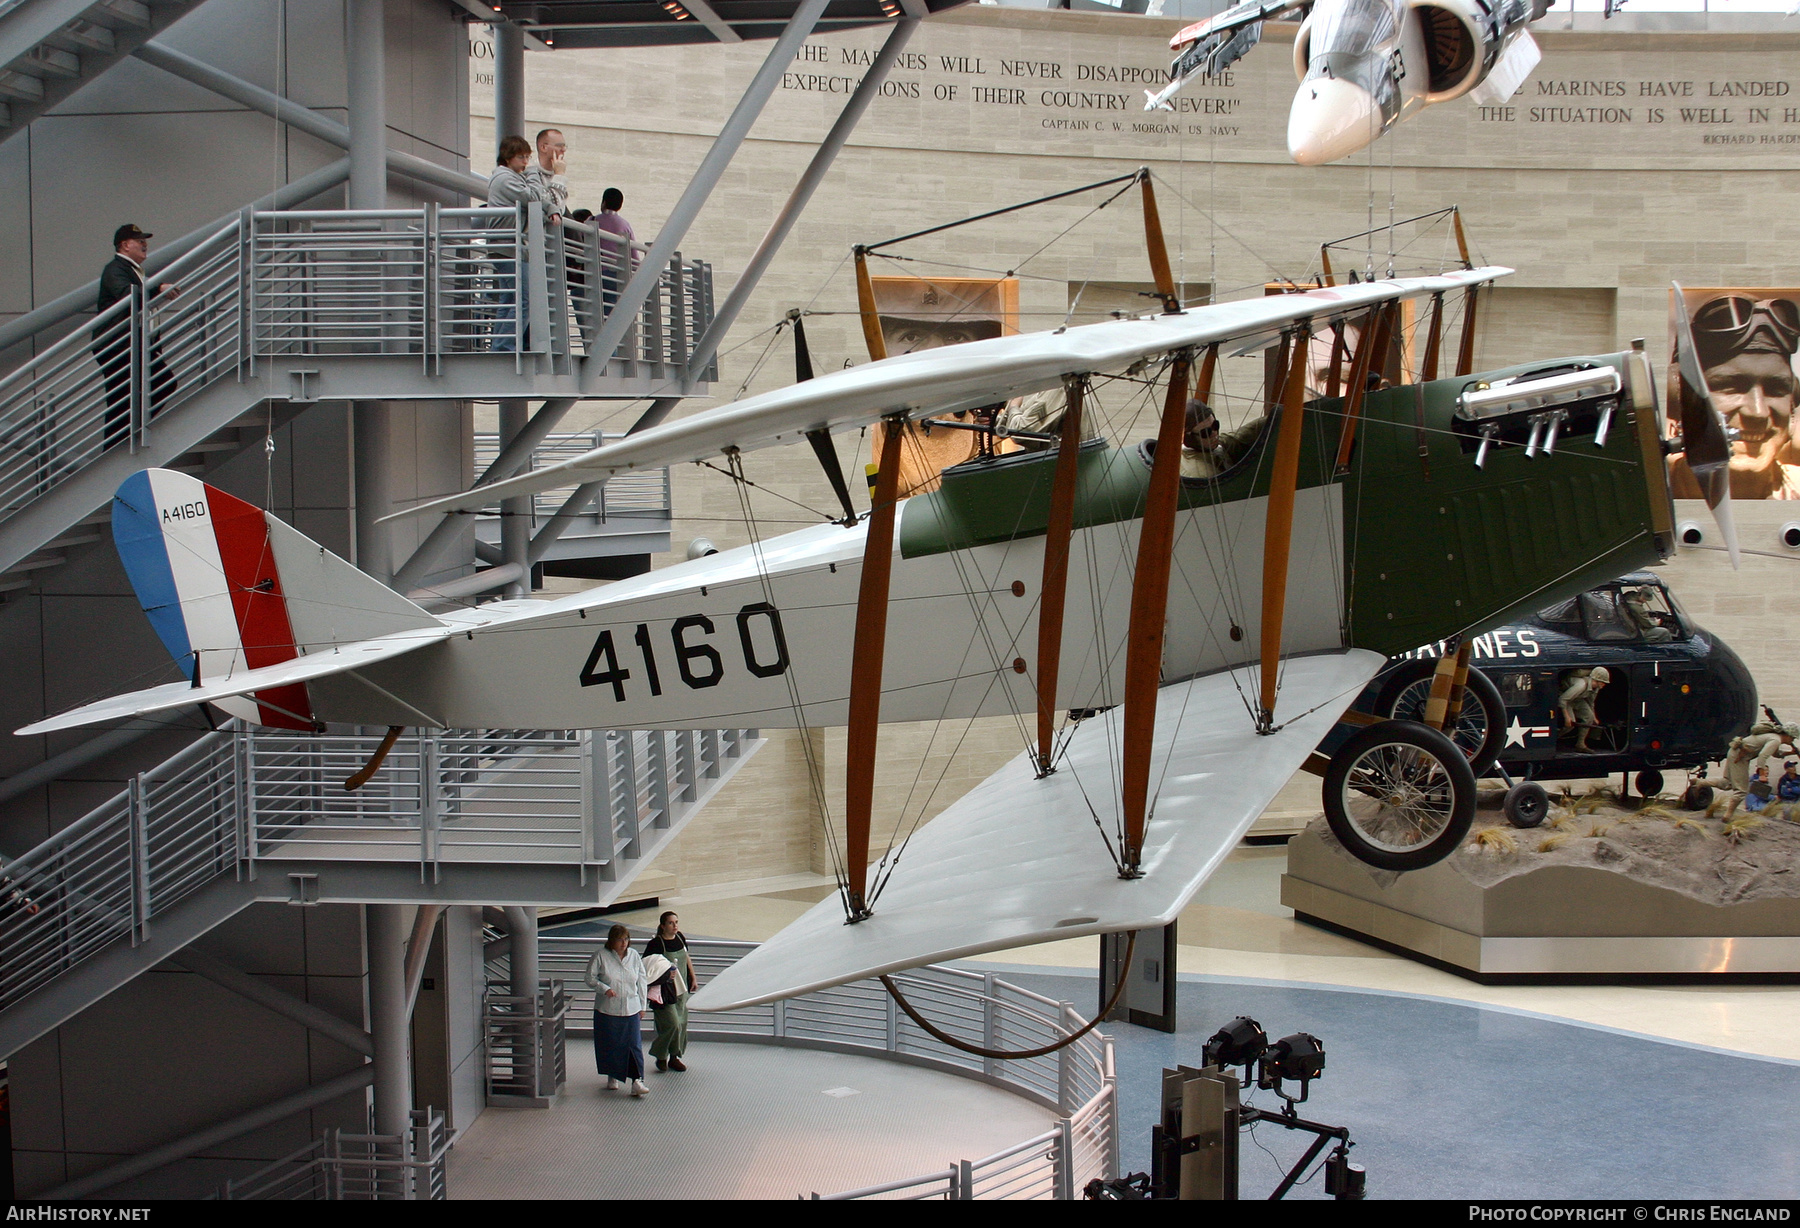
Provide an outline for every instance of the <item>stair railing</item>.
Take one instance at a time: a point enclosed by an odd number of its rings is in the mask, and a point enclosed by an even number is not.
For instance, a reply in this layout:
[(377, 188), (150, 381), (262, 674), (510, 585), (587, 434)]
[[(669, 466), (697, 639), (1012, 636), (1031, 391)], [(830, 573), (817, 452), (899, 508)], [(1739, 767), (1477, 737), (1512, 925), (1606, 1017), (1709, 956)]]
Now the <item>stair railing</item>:
[(222, 877), (254, 877), (259, 863), (343, 861), (416, 863), (431, 882), (441, 862), (578, 865), (596, 881), (611, 880), (641, 852), (641, 833), (671, 826), (673, 805), (661, 799), (695, 800), (682, 786), (696, 768), (678, 748), (701, 739), (740, 758), (750, 750), (754, 730), (672, 734), (665, 731), (425, 730), (399, 740), (381, 769), (354, 794), (341, 784), (374, 753), (377, 735), (290, 733), (234, 728), (205, 735), (162, 764), (131, 779), (128, 788), (14, 860), (0, 859), (0, 1012), (11, 1007), (82, 962), (121, 942), (136, 946), (151, 939), (158, 916)]

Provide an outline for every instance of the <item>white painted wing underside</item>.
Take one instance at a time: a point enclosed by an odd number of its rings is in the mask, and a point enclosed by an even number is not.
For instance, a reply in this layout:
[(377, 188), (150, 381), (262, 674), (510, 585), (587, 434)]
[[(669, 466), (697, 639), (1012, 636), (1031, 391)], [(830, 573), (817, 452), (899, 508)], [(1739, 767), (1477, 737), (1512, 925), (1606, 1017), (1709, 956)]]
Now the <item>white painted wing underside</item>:
[(314, 652), (282, 663), (210, 679), (197, 688), (184, 681), (104, 699), (15, 730), (16, 736), (27, 736), (185, 707), (289, 684), (345, 673), (440, 642), (462, 630), (457, 626), (437, 625), (403, 631), (337, 648)]
[(1022, 753), (917, 832), (875, 904), (875, 915), (856, 926), (845, 926), (840, 899), (831, 896), (706, 985), (691, 1002), (697, 1010), (720, 1011), (754, 1005), (923, 964), (1071, 937), (1160, 926), (1174, 919), (1384, 662), (1379, 654), (1355, 649), (1284, 660), (1278, 712), (1289, 723), (1274, 735), (1257, 737), (1240, 694), (1254, 695), (1256, 670), (1243, 668), (1165, 687), (1159, 694), (1151, 773), (1155, 810), (1146, 835), (1143, 878), (1121, 881), (1095, 827), (1094, 814), (1110, 832), (1118, 812), (1119, 708), (1082, 723), (1071, 738), (1063, 765), (1050, 777), (1035, 780), (1029, 756)]
[(1216, 342), (1273, 342), (1282, 328), (1307, 317), (1318, 324), (1355, 314), (1382, 302), (1455, 290), (1510, 274), (1510, 268), (1489, 267), (1434, 276), (1378, 281), (1195, 307), (1177, 315), (1161, 315), (1009, 336), (904, 354), (825, 375), (655, 427), (570, 460), (454, 496), (423, 503), (397, 515), (475, 509), (507, 498), (609, 478), (618, 473), (714, 459), (730, 447), (744, 452), (799, 440), (806, 431), (853, 431), (891, 413), (946, 414), (976, 408), (1056, 385), (1066, 376), (1121, 369), (1139, 360)]

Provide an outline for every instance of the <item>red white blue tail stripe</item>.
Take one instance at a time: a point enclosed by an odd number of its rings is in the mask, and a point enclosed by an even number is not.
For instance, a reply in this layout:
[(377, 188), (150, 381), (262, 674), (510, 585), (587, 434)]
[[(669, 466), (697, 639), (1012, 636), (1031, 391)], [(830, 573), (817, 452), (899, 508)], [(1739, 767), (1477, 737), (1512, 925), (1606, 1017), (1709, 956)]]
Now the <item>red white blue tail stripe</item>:
[[(299, 654), (271, 538), (267, 512), (192, 477), (168, 470), (151, 468), (128, 477), (115, 494), (112, 513), (115, 547), (141, 604), (163, 644), (195, 684), (291, 660)], [(214, 703), (228, 714), (269, 726), (305, 730), (313, 727), (312, 710), (304, 684), (289, 684)]]

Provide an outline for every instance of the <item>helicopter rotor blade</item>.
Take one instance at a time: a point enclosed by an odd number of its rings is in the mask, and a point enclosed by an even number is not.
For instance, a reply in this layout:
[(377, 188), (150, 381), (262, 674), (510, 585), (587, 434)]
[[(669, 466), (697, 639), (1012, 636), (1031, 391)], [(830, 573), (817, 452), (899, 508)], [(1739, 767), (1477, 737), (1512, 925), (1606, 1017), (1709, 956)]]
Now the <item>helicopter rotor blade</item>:
[(1724, 419), (1712, 402), (1694, 342), (1684, 293), (1679, 283), (1673, 283), (1676, 324), (1676, 352), (1680, 383), (1682, 444), (1686, 460), (1715, 519), (1735, 570), (1739, 566), (1740, 552), (1730, 505), (1729, 470), (1731, 447)]

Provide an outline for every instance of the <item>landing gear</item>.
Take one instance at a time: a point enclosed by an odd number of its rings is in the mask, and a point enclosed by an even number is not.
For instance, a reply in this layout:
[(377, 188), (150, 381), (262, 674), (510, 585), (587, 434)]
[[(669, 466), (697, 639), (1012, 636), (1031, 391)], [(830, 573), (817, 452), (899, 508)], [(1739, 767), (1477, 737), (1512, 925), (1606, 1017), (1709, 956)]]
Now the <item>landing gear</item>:
[(1715, 794), (1714, 788), (1709, 784), (1690, 784), (1684, 791), (1681, 800), (1682, 809), (1691, 811), (1704, 810), (1712, 804)]
[(1550, 809), (1549, 795), (1542, 785), (1532, 781), (1521, 781), (1510, 788), (1506, 794), (1503, 803), (1503, 811), (1509, 823), (1516, 828), (1536, 828), (1544, 822)]
[(1334, 835), (1355, 857), (1377, 868), (1405, 871), (1426, 868), (1451, 854), (1466, 835), (1474, 817), (1477, 779), (1463, 750), (1443, 733), (1414, 721), (1386, 720), (1359, 730), (1336, 751), (1326, 769), (1323, 790), (1324, 812)]
[(1635, 777), (1633, 783), (1640, 797), (1647, 799), (1655, 798), (1661, 791), (1664, 785), (1664, 777), (1660, 771), (1653, 769), (1645, 769), (1638, 772)]
[[(1505, 704), (1496, 684), (1477, 668), (1467, 671), (1463, 703), (1457, 718), (1445, 731), (1468, 759), (1477, 779), (1490, 773), (1503, 744), (1507, 722)], [(1376, 714), (1397, 720), (1422, 722), (1430, 695), (1436, 662), (1428, 659), (1411, 662), (1394, 670), (1383, 686), (1374, 706)]]

